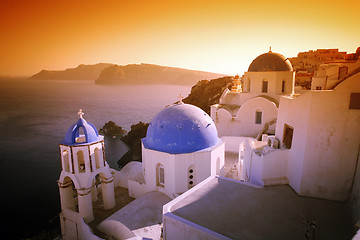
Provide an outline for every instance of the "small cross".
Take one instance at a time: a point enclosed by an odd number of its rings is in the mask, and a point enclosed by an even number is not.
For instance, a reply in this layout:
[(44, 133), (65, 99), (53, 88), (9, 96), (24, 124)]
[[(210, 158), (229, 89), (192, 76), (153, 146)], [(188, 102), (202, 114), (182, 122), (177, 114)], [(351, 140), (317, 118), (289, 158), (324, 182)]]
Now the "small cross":
[(269, 52), (271, 52), (271, 45), (270, 48)]
[(178, 99), (179, 97), (179, 103), (183, 103), (183, 100), (182, 102), (183, 98), (183, 97), (181, 93), (180, 92)]
[(83, 113), (82, 109), (79, 109), (79, 110), (78, 114), (80, 118), (83, 118), (84, 113)]

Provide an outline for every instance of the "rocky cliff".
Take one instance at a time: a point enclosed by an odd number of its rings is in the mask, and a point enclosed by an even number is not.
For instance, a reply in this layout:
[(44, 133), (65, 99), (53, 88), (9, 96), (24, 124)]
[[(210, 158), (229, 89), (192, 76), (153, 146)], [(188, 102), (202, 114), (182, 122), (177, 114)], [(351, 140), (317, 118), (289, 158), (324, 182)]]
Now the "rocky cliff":
[(190, 104), (197, 106), (209, 114), (210, 114), (210, 106), (214, 104), (219, 103), (219, 99), (226, 88), (230, 89), (232, 82), (232, 77), (224, 77), (211, 80), (204, 80), (200, 81), (195, 85), (193, 86), (189, 95), (182, 102)]
[(205, 79), (211, 79), (221, 77), (225, 75), (221, 74), (213, 73), (208, 72), (198, 71), (172, 67), (168, 67), (156, 65), (148, 64), (131, 64), (129, 65), (121, 66), (117, 65), (111, 66), (107, 68), (102, 71), (99, 77), (96, 81), (97, 84), (165, 84), (188, 85), (194, 85), (197, 81)]
[(118, 161), (118, 164), (121, 168), (131, 161), (142, 161), (141, 144), (141, 139), (145, 137), (146, 137), (147, 127), (148, 129), (149, 124), (147, 123), (140, 122), (136, 124), (131, 126), (131, 130), (126, 135), (121, 138), (121, 140), (129, 146), (129, 151), (124, 154)]
[(96, 80), (104, 69), (113, 65), (114, 64), (102, 63), (97, 63), (99, 64), (91, 65), (86, 65), (82, 64), (75, 68), (69, 68), (65, 70), (53, 71), (47, 70), (43, 70), (36, 74), (31, 77), (32, 79), (49, 80)]

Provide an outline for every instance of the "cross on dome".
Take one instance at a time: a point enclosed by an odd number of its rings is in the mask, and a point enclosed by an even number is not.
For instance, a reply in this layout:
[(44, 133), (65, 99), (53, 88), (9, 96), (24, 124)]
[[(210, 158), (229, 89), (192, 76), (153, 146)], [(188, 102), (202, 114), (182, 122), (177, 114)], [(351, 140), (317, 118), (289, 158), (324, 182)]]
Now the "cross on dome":
[(272, 52), (271, 47), (270, 45), (269, 52)]
[(83, 117), (84, 114), (82, 108), (81, 110), (80, 108), (78, 114), (80, 118), (84, 118)]

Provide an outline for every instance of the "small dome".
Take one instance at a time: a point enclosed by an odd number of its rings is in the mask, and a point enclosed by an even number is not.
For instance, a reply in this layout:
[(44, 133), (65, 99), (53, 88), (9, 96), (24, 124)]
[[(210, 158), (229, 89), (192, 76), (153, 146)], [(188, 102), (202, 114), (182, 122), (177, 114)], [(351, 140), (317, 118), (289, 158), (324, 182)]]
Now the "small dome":
[(85, 119), (81, 116), (78, 121), (69, 128), (66, 134), (64, 139), (62, 140), (61, 144), (72, 145), (80, 144), (89, 143), (100, 140), (99, 137), (98, 133), (96, 129), (91, 123), (87, 123)]
[(216, 127), (209, 115), (199, 108), (190, 104), (186, 104), (182, 103), (167, 107), (158, 113), (149, 125), (147, 132), (146, 137), (142, 139), (144, 146), (148, 149), (174, 154), (189, 153), (197, 151), (211, 147), (217, 144), (219, 140)]
[(248, 72), (256, 72), (275, 71), (293, 71), (292, 65), (291, 64), (289, 60), (282, 55), (278, 53), (274, 53), (270, 51), (270, 52), (263, 54), (259, 56), (255, 59), (253, 60), (248, 69)]

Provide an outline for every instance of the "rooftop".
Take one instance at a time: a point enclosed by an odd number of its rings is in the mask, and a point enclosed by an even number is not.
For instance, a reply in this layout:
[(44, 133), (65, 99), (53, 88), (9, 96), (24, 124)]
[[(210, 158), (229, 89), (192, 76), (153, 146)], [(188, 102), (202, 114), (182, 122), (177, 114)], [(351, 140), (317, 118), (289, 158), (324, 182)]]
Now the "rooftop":
[(292, 65), (291, 64), (289, 60), (282, 55), (278, 53), (275, 53), (270, 51), (259, 56), (253, 60), (248, 69), (248, 72), (255, 72), (274, 71), (293, 71)]
[(351, 216), (345, 203), (299, 196), (287, 185), (274, 186), (258, 188), (230, 179), (217, 177), (210, 178), (172, 201), (164, 207), (164, 212), (169, 211), (177, 216), (194, 223), (232, 239), (305, 239), (305, 234), (312, 234), (311, 226), (314, 226), (315, 239), (350, 239), (354, 234), (352, 227)]
[(161, 239), (162, 219), (162, 206), (171, 200), (168, 196), (160, 192), (149, 192), (139, 197), (124, 207), (107, 218), (98, 225), (97, 229), (109, 236), (119, 238), (119, 229), (121, 229), (124, 238), (129, 237), (133, 235), (151, 239)]

